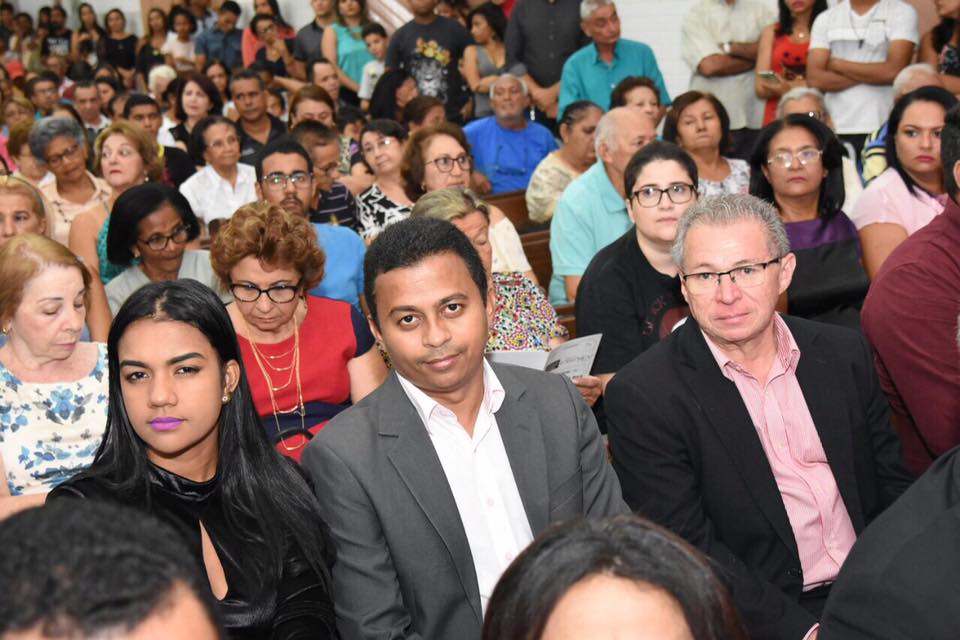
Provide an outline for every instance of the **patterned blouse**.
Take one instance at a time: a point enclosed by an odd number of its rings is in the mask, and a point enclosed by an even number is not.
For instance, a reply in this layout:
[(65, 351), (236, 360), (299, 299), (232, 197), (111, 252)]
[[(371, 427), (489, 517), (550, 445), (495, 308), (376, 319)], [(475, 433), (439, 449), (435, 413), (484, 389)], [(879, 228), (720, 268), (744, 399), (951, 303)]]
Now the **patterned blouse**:
[(372, 240), (388, 226), (408, 218), (412, 210), (412, 205), (401, 205), (394, 202), (381, 190), (378, 184), (374, 183), (370, 188), (360, 194), (356, 201), (358, 219), (361, 227), (360, 234), (365, 240)]
[(744, 160), (729, 158), (725, 158), (730, 168), (730, 173), (723, 181), (713, 181), (699, 178), (698, 194), (699, 198), (724, 194), (749, 194), (750, 174), (749, 164)]
[(64, 383), (29, 383), (20, 380), (0, 362), (0, 452), (7, 474), (6, 480), (11, 496), (17, 496), (47, 492), (89, 465), (100, 444), (107, 422), (108, 376), (106, 344), (98, 344), (98, 359), (90, 374), (76, 381)]
[(541, 290), (519, 272), (511, 273), (493, 273), (493, 285), (495, 289), (496, 305), (494, 319), (486, 349), (490, 351), (506, 351), (527, 350), (550, 351), (549, 341), (555, 338), (564, 338), (568, 336), (568, 332), (559, 322), (555, 311)]
[(537, 167), (531, 177), (525, 196), (530, 220), (539, 223), (549, 222), (552, 218), (560, 197), (567, 186), (580, 175), (559, 158), (558, 152), (553, 152), (544, 158)]

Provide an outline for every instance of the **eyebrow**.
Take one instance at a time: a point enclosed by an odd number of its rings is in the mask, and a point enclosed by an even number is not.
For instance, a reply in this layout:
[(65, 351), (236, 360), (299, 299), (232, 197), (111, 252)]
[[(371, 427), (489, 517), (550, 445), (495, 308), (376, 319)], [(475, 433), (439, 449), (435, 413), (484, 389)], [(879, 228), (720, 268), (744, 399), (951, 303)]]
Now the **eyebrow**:
[[(444, 297), (435, 304), (436, 307), (440, 307), (450, 303), (450, 302), (467, 299), (467, 294), (460, 292)], [(403, 305), (392, 308), (387, 315), (393, 315), (399, 313), (419, 312), (421, 308), (414, 305)]]
[[(206, 360), (205, 356), (197, 352), (189, 352), (169, 359), (166, 363), (168, 365), (172, 365), (180, 363), (184, 361), (196, 358)], [(128, 367), (151, 368), (145, 363), (140, 361), (127, 359), (120, 361), (120, 367)]]

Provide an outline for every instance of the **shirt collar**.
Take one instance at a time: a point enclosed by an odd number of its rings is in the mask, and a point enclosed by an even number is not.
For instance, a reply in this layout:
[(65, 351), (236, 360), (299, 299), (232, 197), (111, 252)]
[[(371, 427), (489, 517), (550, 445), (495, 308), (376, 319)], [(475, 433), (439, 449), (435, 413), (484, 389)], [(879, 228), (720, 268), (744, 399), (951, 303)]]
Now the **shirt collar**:
[[(607, 63), (601, 60), (599, 56), (599, 52), (597, 47), (595, 43), (592, 43), (593, 59), (594, 64), (602, 64), (606, 65)], [(623, 39), (622, 36), (617, 41), (614, 47), (614, 53), (613, 57), (614, 61), (619, 60), (619, 52), (620, 44)]]
[[(95, 188), (95, 192), (90, 199), (91, 203), (94, 200), (106, 201), (113, 191), (106, 182), (98, 178), (88, 171), (86, 171), (86, 175), (92, 182)], [(51, 183), (53, 196), (51, 199), (57, 202), (68, 202), (60, 194), (58, 190), (56, 180)]]
[[(773, 325), (777, 351), (776, 359), (785, 371), (795, 371), (800, 357), (800, 351), (791, 332), (779, 313), (774, 312)], [(710, 337), (700, 329), (707, 345), (724, 375), (728, 378), (732, 378), (730, 369), (750, 375), (740, 364), (728, 357)]]
[[(397, 377), (404, 391), (414, 406), (428, 433), (432, 432), (430, 419), (442, 405), (428, 395), (410, 381), (397, 372)], [(494, 415), (499, 409), (505, 397), (505, 390), (489, 363), (484, 357), (483, 365), (484, 395), (481, 408), (485, 408)]]

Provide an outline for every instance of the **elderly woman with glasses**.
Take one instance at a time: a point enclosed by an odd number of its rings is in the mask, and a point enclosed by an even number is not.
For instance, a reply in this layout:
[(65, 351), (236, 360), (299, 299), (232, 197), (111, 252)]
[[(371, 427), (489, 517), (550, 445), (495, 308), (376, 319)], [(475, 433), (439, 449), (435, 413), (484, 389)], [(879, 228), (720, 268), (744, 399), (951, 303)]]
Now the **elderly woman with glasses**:
[(299, 460), (307, 443), (330, 419), (377, 388), (388, 374), (366, 320), (350, 303), (307, 294), (323, 278), (325, 255), (319, 246), (314, 228), (304, 216), (271, 203), (262, 202), (242, 207), (222, 227), (210, 247), (213, 268), (222, 283), (233, 293), (234, 301), (227, 308), (238, 337), (254, 403), (267, 436), (281, 454)]
[(773, 122), (761, 131), (751, 158), (751, 193), (774, 204), (783, 220), (792, 251), (796, 255), (797, 267), (787, 293), (787, 310), (790, 314), (856, 329), (860, 329), (860, 311), (869, 283), (861, 261), (861, 250), (856, 228), (839, 207), (844, 199), (844, 184), (841, 165), (841, 143), (825, 124), (805, 114), (795, 114)]
[(105, 287), (111, 311), (115, 314), (132, 293), (150, 282), (190, 278), (205, 284), (217, 291), (224, 302), (232, 301), (230, 294), (221, 290), (210, 264), (209, 252), (200, 250), (186, 250), (186, 244), (199, 236), (200, 225), (185, 197), (172, 187), (156, 183), (146, 183), (129, 188), (116, 201), (111, 212), (107, 241), (107, 256), (110, 262), (126, 268)]
[[(423, 194), (439, 189), (451, 187), (468, 188), (471, 182), (473, 165), (470, 145), (460, 127), (450, 123), (441, 124), (417, 130), (409, 139), (403, 156), (401, 172), (407, 197), (415, 203)], [(493, 251), (492, 272), (521, 272), (535, 284), (539, 284), (524, 253), (519, 235), (511, 221), (496, 207), (490, 205), (490, 240)]]
[(107, 212), (112, 191), (108, 184), (88, 171), (86, 165), (89, 153), (85, 133), (80, 125), (71, 118), (47, 117), (37, 122), (30, 133), (29, 142), (32, 155), (46, 165), (54, 175), (55, 180), (39, 187), (50, 208), (52, 227), (48, 232), (52, 238), (66, 246), (73, 220), (81, 214), (101, 209)]

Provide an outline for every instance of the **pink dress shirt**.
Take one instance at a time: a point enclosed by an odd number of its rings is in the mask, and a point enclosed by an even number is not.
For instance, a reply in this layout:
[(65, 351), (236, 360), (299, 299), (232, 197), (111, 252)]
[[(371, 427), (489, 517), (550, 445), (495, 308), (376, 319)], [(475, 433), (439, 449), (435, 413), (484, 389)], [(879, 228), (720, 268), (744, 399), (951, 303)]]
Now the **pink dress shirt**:
[(925, 226), (944, 210), (947, 200), (946, 194), (934, 196), (917, 187), (915, 195), (910, 192), (900, 176), (894, 169), (888, 168), (870, 183), (860, 195), (852, 211), (849, 216), (859, 231), (867, 225), (877, 223), (892, 223), (903, 227), (909, 235)]
[(789, 328), (776, 313), (773, 321), (778, 354), (770, 370), (766, 384), (762, 385), (747, 371), (729, 358), (705, 335), (706, 342), (725, 376), (735, 383), (751, 417), (781, 494), (786, 512), (795, 537), (804, 578), (805, 591), (834, 581), (856, 538), (856, 534), (837, 485), (796, 375), (797, 364), (801, 354)]

